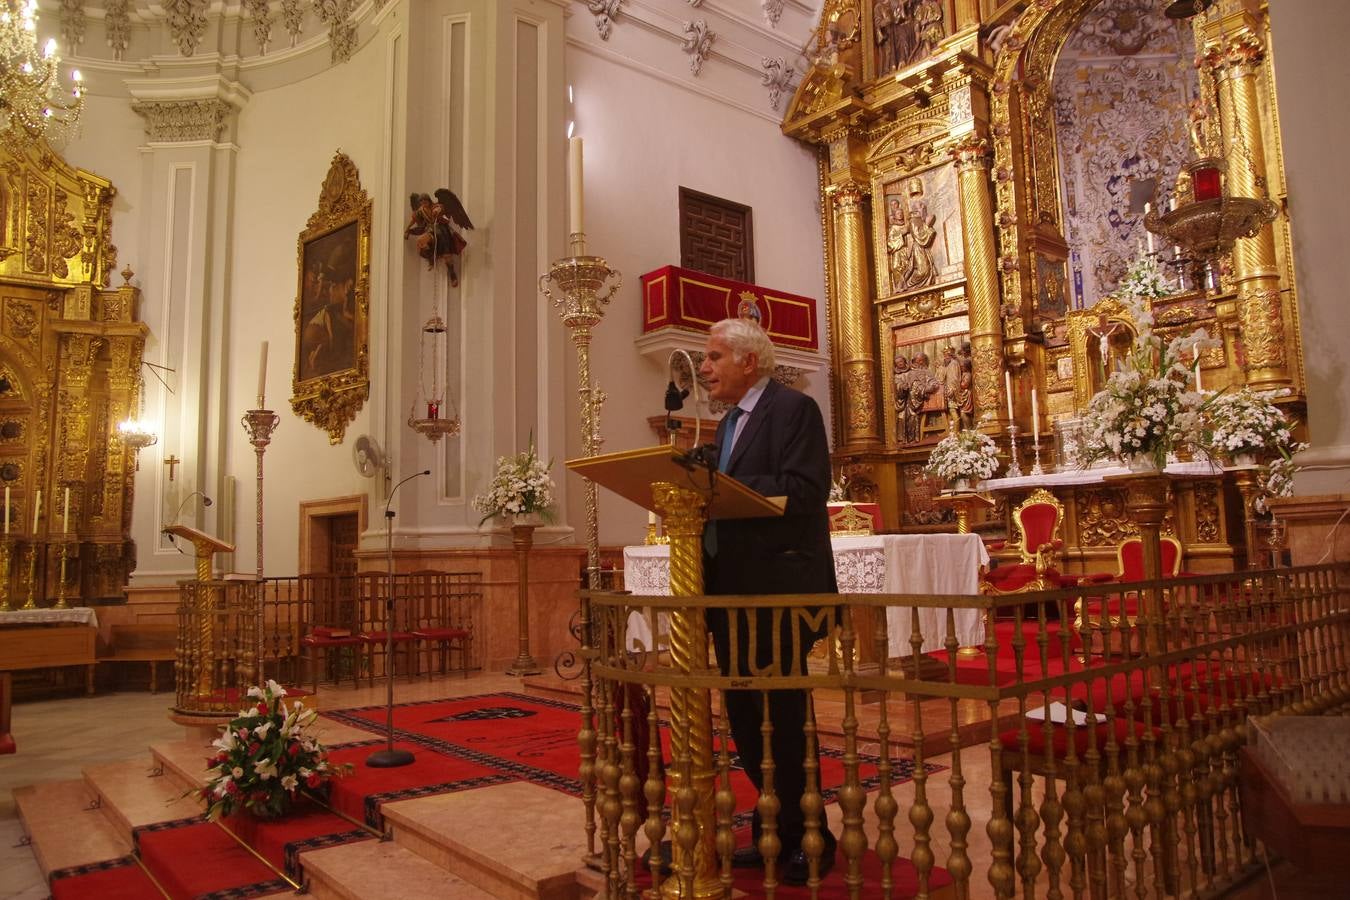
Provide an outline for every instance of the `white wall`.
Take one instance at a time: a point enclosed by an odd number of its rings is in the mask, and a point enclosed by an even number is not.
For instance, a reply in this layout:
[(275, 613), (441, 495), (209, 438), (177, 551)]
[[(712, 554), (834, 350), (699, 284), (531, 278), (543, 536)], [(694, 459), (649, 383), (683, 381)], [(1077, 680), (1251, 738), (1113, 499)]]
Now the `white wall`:
[[(577, 15), (569, 22), (568, 77), (575, 89), (577, 131), (585, 140), (585, 192), (588, 251), (604, 257), (623, 274), (623, 285), (596, 331), (591, 357), (593, 378), (608, 396), (600, 418), (604, 452), (656, 444), (646, 417), (662, 414), (667, 371), (639, 355), (632, 342), (641, 335), (640, 275), (662, 266), (679, 263), (678, 187), (683, 186), (750, 206), (753, 210), (756, 281), (762, 285), (817, 298), (819, 322), (825, 328), (823, 255), (815, 157), (811, 149), (782, 135), (776, 117), (727, 105), (699, 91), (718, 78), (716, 59), (706, 62), (701, 81), (687, 76), (665, 76), (622, 55), (629, 32), (617, 28), (607, 45), (597, 47), (590, 17)], [(635, 543), (645, 534), (645, 512), (601, 490), (600, 535), (601, 544)], [(819, 402), (828, 422), (828, 381), (824, 369), (800, 385)], [(583, 524), (580, 490), (575, 491), (568, 518)], [(581, 455), (580, 429), (572, 429), (568, 450), (570, 456)]]
[(1345, 149), (1350, 143), (1350, 59), (1344, 51), (1344, 36), (1350, 33), (1350, 4), (1340, 0), (1274, 0), (1270, 5), (1280, 120), (1283, 136), (1308, 396), (1308, 419), (1312, 448), (1297, 459), (1307, 467), (1296, 479), (1297, 494), (1322, 494), (1350, 490), (1350, 379), (1346, 350), (1350, 345), (1350, 318), (1345, 312), (1350, 283), (1350, 239), (1345, 204), (1350, 194), (1350, 170), (1345, 163)]

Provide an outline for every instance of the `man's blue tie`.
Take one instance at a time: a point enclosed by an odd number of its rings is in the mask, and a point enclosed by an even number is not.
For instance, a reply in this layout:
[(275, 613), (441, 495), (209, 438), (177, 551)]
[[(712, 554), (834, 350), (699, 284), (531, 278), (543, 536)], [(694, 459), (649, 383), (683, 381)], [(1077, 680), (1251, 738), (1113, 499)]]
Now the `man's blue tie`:
[[(737, 422), (744, 411), (737, 405), (728, 412), (725, 419), (726, 423), (721, 446), (719, 451), (718, 468), (719, 472), (725, 472), (729, 464)], [(705, 550), (710, 557), (715, 557), (717, 553), (717, 522), (710, 521), (705, 524), (703, 540)]]
[(726, 425), (722, 445), (719, 452), (718, 469), (722, 473), (727, 470), (734, 442), (737, 423), (743, 411), (739, 406), (735, 406), (726, 414)]

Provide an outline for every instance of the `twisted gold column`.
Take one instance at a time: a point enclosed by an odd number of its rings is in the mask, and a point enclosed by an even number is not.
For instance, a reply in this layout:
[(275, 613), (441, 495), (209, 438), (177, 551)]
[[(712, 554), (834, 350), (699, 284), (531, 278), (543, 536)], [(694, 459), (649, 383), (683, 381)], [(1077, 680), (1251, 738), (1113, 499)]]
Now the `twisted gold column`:
[[(673, 805), (671, 829), (678, 839), (672, 842), (674, 873), (692, 872), (692, 886), (678, 876), (662, 884), (664, 897), (711, 898), (723, 895), (716, 867), (716, 815), (710, 692), (705, 689), (674, 687), (671, 691), (671, 756), (676, 762), (667, 772), (671, 797), (686, 797), (686, 804)], [(670, 590), (672, 596), (695, 596), (703, 594), (702, 538), (706, 500), (702, 493), (660, 481), (652, 486), (654, 500), (670, 539)], [(673, 609), (670, 624), (670, 655), (673, 668), (683, 676), (706, 672), (708, 668), (706, 623), (702, 609)], [(697, 831), (688, 847), (678, 838), (682, 832), (688, 836), (690, 825)], [(678, 762), (688, 759), (686, 772)]]
[(837, 306), (838, 352), (842, 375), (841, 392), (843, 436), (845, 447), (854, 448), (880, 445), (879, 419), (876, 404), (876, 362), (871, 334), (872, 312), (867, 282), (867, 245), (863, 206), (866, 194), (865, 187), (849, 179), (833, 189), (835, 247), (834, 294)]
[[(1267, 197), (1264, 141), (1258, 101), (1257, 67), (1265, 53), (1263, 43), (1254, 31), (1255, 23), (1243, 21), (1235, 33), (1229, 20), (1219, 24), (1229, 31), (1216, 34), (1206, 48), (1206, 60), (1216, 79), (1221, 127), (1224, 138), (1226, 191), (1230, 196)], [(1232, 254), (1242, 332), (1247, 358), (1247, 384), (1267, 388), (1290, 386), (1290, 382), (1273, 224), (1266, 224), (1254, 237), (1238, 239)]]
[(992, 412), (998, 417), (990, 420), (989, 430), (995, 434), (1009, 423), (1003, 415), (1008, 406), (1003, 397), (1003, 334), (1000, 313), (999, 287), (994, 238), (993, 206), (988, 171), (989, 144), (986, 140), (971, 133), (957, 142), (950, 152), (957, 166), (969, 313), (974, 387), (975, 417), (978, 422), (982, 412)]

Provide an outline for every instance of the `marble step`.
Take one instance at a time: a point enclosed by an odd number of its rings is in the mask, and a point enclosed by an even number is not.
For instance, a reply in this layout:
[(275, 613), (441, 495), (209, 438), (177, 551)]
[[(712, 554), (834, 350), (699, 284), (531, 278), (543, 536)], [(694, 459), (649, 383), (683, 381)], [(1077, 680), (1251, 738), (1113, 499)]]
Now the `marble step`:
[(576, 878), (586, 849), (582, 823), (583, 801), (542, 786), (519, 782), (390, 803), (382, 807), (386, 822), (392, 829), (395, 842), (501, 900), (576, 900), (583, 895)]
[(206, 782), (206, 760), (209, 749), (194, 741), (178, 741), (151, 745), (150, 750), (155, 766), (161, 768), (166, 778), (177, 787), (180, 793), (189, 789), (203, 787)]
[(84, 780), (69, 780), (43, 783), (16, 788), (13, 792), (18, 813), (44, 877), (48, 877), (52, 871), (120, 858), (132, 852), (130, 839), (93, 803), (95, 795)]
[(318, 900), (384, 900), (390, 896), (404, 900), (438, 900), (443, 897), (461, 900), (492, 900), (493, 895), (469, 883), (395, 843), (371, 840), (353, 844), (309, 851), (302, 854), (308, 894)]
[(184, 795), (186, 788), (166, 775), (153, 776), (154, 768), (149, 760), (139, 759), (85, 767), (84, 779), (90, 791), (100, 799), (103, 812), (129, 843), (134, 828), (157, 823), (199, 816), (205, 811), (199, 799)]

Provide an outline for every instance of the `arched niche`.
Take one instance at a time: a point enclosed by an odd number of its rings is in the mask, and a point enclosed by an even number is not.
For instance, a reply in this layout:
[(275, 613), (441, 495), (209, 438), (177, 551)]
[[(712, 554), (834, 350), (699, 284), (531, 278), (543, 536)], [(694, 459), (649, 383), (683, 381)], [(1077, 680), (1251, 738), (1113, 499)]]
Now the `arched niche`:
[[(1032, 4), (1011, 24), (996, 54), (991, 94), (996, 211), (1006, 329), (1011, 338), (1025, 333), (1032, 317), (1058, 318), (1081, 302), (1089, 306), (1111, 291), (1143, 237), (1142, 212), (1130, 212), (1130, 183), (1157, 175), (1161, 183), (1174, 177), (1181, 159), (1190, 153), (1186, 118), (1195, 83), (1193, 24), (1173, 23), (1162, 16), (1163, 0), (1044, 0)], [(1141, 86), (1155, 85), (1164, 72), (1185, 82), (1169, 90), (1155, 122), (1141, 121), (1147, 98), (1140, 96)], [(1070, 171), (1063, 161), (1084, 151), (1068, 143), (1085, 134), (1089, 158), (1113, 161), (1098, 171)], [(1079, 287), (1074, 277), (1075, 255), (1078, 271), (1091, 264), (1094, 281)], [(1106, 217), (1087, 234), (1085, 224), (1093, 215)], [(1072, 108), (1072, 85), (1087, 110)], [(1078, 196), (1085, 183), (1094, 186), (1091, 197)]]

